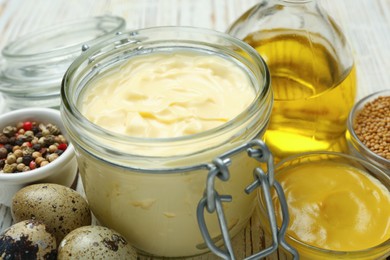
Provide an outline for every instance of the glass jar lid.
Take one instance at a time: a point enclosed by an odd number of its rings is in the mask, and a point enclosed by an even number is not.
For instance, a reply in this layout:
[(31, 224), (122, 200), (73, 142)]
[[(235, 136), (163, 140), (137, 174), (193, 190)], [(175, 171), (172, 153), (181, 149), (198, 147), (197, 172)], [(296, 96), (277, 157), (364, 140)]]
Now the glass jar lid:
[(96, 16), (49, 27), (40, 31), (31, 33), (21, 37), (10, 43), (2, 50), (3, 61), (0, 73), (0, 89), (5, 95), (7, 102), (10, 98), (11, 105), (14, 97), (19, 100), (22, 96), (28, 98), (32, 91), (36, 95), (50, 96), (50, 100), (54, 97), (59, 97), (61, 80), (63, 75), (68, 67), (75, 58), (81, 54), (81, 49), (83, 44), (92, 45), (96, 44), (111, 36), (115, 33), (125, 29), (126, 22), (123, 18), (115, 16)]

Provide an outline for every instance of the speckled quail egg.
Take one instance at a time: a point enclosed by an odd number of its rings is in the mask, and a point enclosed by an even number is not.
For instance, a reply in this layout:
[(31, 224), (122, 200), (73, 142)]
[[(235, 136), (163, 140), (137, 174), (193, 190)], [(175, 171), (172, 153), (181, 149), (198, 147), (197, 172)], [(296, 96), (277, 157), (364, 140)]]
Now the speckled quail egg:
[(41, 222), (34, 220), (24, 220), (26, 221), (19, 222), (6, 229), (0, 236), (0, 259), (51, 259), (55, 260), (57, 255), (57, 245), (55, 237), (50, 233), (48, 231), (45, 225)]
[(56, 184), (36, 184), (27, 186), (18, 191), (13, 198), (11, 206), (11, 210), (14, 221), (17, 222), (28, 219), (34, 219), (42, 221), (56, 238), (57, 244), (71, 231), (79, 227), (89, 225), (91, 224), (91, 212), (87, 201), (77, 192), (67, 187)]
[(74, 230), (67, 235), (61, 242), (58, 249), (58, 260), (65, 259), (119, 259), (125, 259), (130, 260), (137, 259), (137, 255), (136, 251), (120, 234), (113, 230), (102, 226), (85, 226)]

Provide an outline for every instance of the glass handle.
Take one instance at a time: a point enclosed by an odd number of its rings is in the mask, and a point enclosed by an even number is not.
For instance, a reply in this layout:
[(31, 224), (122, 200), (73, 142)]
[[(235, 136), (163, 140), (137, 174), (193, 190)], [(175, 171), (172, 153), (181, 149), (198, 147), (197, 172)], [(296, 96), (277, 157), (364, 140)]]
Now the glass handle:
[[(267, 174), (260, 168), (254, 168), (254, 181), (244, 190), (248, 194), (260, 188), (264, 197), (272, 235), (272, 245), (255, 254), (244, 259), (251, 260), (262, 258), (271, 254), (280, 246), (285, 249), (293, 255), (294, 259), (299, 259), (299, 253), (285, 241), (285, 236), (289, 220), (288, 209), (287, 204), (282, 187), (274, 178), (273, 156), (263, 141), (257, 139), (238, 147), (214, 159), (212, 163), (208, 165), (209, 172), (207, 177), (205, 194), (198, 204), (197, 211), (197, 216), (199, 228), (207, 246), (216, 255), (227, 260), (234, 260), (235, 258), (222, 205), (223, 202), (231, 202), (233, 198), (229, 195), (219, 195), (214, 187), (215, 179), (217, 178), (224, 181), (228, 181), (230, 175), (229, 170), (229, 166), (231, 163), (230, 156), (245, 150), (247, 151), (249, 157), (256, 159), (258, 161), (267, 163)], [(225, 250), (216, 246), (211, 237), (208, 231), (204, 217), (205, 209), (210, 213), (216, 213), (224, 244)], [(278, 229), (276, 219), (275, 212), (272, 201), (271, 192), (271, 188), (274, 188), (280, 202), (282, 213), (282, 224), (280, 229)]]

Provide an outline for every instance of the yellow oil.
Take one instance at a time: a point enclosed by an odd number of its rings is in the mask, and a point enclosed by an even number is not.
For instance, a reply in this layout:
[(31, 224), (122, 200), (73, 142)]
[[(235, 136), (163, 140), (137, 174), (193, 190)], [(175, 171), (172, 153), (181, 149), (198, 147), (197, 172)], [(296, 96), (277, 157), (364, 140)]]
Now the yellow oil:
[(315, 35), (308, 37), (297, 31), (263, 31), (249, 35), (244, 40), (257, 50), (266, 62), (270, 70), (272, 87), (274, 94), (274, 104), (269, 127), (264, 136), (265, 141), (277, 160), (293, 154), (310, 151), (327, 150), (339, 151), (343, 152), (346, 146), (344, 137), (347, 116), (355, 100), (356, 90), (356, 72), (353, 64), (343, 68), (323, 43), (327, 43), (321, 36)]

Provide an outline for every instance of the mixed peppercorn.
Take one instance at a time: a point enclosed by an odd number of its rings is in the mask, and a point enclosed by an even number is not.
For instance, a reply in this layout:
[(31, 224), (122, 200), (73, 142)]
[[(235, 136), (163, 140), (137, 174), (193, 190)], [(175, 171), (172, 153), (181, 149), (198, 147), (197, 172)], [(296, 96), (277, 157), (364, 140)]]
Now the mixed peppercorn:
[(68, 147), (68, 143), (65, 137), (61, 133), (60, 129), (55, 125), (50, 123), (46, 124), (28, 121), (18, 123), (14, 126), (5, 126), (0, 134), (0, 173), (13, 173), (29, 171), (44, 166), (57, 159)]

